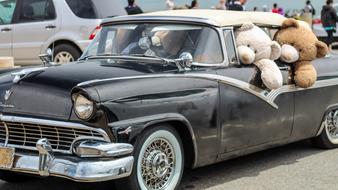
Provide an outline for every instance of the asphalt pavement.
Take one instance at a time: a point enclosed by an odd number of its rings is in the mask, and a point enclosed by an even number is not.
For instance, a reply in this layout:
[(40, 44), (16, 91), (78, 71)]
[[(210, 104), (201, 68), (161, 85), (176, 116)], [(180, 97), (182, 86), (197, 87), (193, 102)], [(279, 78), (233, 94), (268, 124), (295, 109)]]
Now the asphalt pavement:
[[(333, 190), (338, 189), (338, 150), (323, 150), (312, 147), (308, 141), (304, 141), (285, 146), (253, 154), (228, 161), (213, 165), (193, 170), (186, 170), (179, 190), (278, 190), (313, 190)], [(0, 190), (93, 190), (116, 190), (113, 183), (81, 184), (61, 179), (51, 178), (43, 178), (20, 184), (10, 184), (0, 181)]]

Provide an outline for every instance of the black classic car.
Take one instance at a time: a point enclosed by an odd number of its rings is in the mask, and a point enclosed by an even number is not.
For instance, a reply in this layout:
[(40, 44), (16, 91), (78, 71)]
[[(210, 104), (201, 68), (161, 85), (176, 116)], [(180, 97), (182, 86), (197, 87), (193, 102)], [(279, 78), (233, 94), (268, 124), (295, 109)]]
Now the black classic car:
[(92, 182), (116, 180), (121, 189), (174, 189), (178, 187), (184, 167), (196, 168), (254, 152), (300, 140), (312, 138), (315, 144), (324, 148), (334, 148), (338, 146), (338, 65), (334, 58), (318, 60), (314, 64), (318, 71), (318, 80), (312, 88), (305, 89), (297, 87), (289, 79), (290, 66), (279, 64), (284, 77), (284, 86), (275, 90), (270, 90), (259, 87), (250, 82), (257, 72), (255, 66), (242, 66), (238, 59), (234, 38), (234, 29), (245, 22), (252, 22), (271, 34), (280, 27), (285, 18), (277, 14), (267, 13), (240, 12), (205, 10), (182, 10), (144, 14), (106, 19), (102, 24), (102, 30), (77, 62), (59, 66), (57, 65), (2, 71), (0, 78), (0, 121), (0, 179), (10, 182), (17, 182), (26, 178), (23, 174), (60, 177), (82, 182)]

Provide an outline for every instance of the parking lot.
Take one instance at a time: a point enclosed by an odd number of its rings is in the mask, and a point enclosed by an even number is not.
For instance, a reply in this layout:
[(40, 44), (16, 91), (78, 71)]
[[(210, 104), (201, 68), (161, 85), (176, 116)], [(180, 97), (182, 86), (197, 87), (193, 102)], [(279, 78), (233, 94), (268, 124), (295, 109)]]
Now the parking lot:
[[(239, 158), (210, 166), (186, 172), (184, 175), (183, 182), (180, 187), (180, 190), (200, 190), (204, 189), (213, 190), (271, 190), (269, 189), (279, 190), (290, 189), (288, 190), (311, 189), (320, 190), (337, 189), (338, 169), (338, 150), (320, 150), (312, 147), (308, 141), (301, 142)], [(58, 179), (40, 179), (26, 183), (13, 185), (2, 182), (0, 182), (0, 190), (60, 190), (64, 189), (71, 190), (103, 190), (107, 189), (114, 190), (114, 184), (110, 183), (88, 184), (80, 184)]]

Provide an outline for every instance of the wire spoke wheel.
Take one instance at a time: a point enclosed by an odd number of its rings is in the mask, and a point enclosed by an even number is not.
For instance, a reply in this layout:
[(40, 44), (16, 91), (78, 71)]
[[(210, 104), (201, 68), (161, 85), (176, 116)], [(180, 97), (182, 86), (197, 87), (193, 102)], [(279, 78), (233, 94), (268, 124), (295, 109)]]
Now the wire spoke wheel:
[(137, 180), (139, 185), (142, 190), (156, 190), (175, 189), (179, 182), (183, 172), (183, 158), (181, 144), (175, 135), (169, 131), (165, 130), (159, 130), (151, 134), (145, 141), (142, 146), (138, 157), (137, 166)]
[(338, 143), (338, 111), (331, 111), (331, 112), (327, 114), (325, 122), (325, 128), (328, 135), (329, 140), (334, 143)]

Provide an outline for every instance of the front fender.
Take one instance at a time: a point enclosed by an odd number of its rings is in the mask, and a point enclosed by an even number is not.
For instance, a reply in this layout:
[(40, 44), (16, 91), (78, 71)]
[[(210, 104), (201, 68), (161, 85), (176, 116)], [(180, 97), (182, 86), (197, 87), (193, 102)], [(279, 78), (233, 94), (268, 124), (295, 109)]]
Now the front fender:
[(194, 165), (196, 164), (197, 154), (197, 150), (196, 140), (194, 132), (190, 123), (183, 115), (176, 113), (163, 113), (165, 114), (160, 114), (152, 115), (130, 119), (109, 123), (108, 126), (112, 129), (113, 133), (116, 138), (117, 142), (127, 142), (129, 143), (134, 141), (138, 135), (140, 135), (143, 131), (149, 127), (160, 123), (169, 122), (179, 122), (183, 124), (188, 130), (192, 139), (194, 150)]

